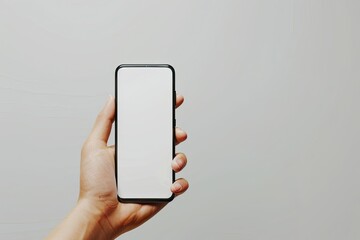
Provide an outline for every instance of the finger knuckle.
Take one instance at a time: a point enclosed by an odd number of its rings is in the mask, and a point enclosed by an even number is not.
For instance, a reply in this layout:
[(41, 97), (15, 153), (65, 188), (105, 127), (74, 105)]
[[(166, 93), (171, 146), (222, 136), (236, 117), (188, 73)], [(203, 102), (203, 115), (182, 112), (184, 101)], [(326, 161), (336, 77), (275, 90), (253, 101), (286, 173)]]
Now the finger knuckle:
[(83, 143), (81, 150), (81, 152), (82, 156), (87, 155), (90, 153), (93, 148), (93, 143), (92, 145), (91, 141), (87, 140)]
[(106, 117), (104, 113), (102, 112), (98, 113), (98, 114), (96, 118), (97, 121), (101, 121), (105, 119)]

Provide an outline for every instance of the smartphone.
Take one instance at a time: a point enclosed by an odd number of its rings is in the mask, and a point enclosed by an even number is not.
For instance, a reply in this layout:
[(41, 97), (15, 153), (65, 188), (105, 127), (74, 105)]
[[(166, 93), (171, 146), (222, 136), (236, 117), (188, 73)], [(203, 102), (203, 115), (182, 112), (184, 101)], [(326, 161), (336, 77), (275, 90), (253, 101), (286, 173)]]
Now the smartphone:
[(172, 170), (171, 163), (175, 155), (175, 103), (176, 99), (175, 84), (175, 70), (171, 65), (165, 64), (123, 64), (118, 66), (115, 72), (115, 90), (116, 106), (115, 129), (115, 166), (118, 197), (119, 201), (124, 202), (168, 202), (172, 200), (174, 196), (170, 189), (175, 177), (175, 172)]

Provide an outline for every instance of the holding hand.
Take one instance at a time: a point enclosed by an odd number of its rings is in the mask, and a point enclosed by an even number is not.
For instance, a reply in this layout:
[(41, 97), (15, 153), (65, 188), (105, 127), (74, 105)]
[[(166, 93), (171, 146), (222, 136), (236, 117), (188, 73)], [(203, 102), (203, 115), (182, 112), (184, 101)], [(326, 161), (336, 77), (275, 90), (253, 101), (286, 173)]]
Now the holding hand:
[[(108, 146), (107, 143), (111, 130), (115, 114), (115, 101), (114, 97), (109, 97), (108, 101), (98, 116), (91, 133), (83, 146), (81, 153), (80, 193), (77, 205), (64, 221), (52, 232), (48, 239), (113, 239), (122, 234), (137, 227), (152, 217), (164, 207), (166, 203), (139, 204), (137, 203), (122, 203), (118, 201), (115, 174), (115, 150), (114, 146)], [(171, 191), (177, 196), (185, 192), (189, 185), (185, 179), (180, 178), (175, 181), (171, 187)], [(172, 167), (175, 172), (181, 171), (185, 166), (187, 161), (186, 156), (182, 153), (177, 153), (172, 163)], [(187, 136), (183, 130), (176, 128), (175, 135), (177, 144), (186, 140)], [(178, 95), (176, 99), (176, 108), (183, 104), (184, 98)]]

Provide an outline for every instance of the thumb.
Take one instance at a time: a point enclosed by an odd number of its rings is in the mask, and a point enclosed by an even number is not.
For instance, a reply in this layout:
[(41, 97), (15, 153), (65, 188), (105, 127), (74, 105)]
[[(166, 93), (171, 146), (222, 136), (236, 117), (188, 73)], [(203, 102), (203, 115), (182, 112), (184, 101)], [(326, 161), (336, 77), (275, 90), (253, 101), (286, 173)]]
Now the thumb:
[(115, 99), (113, 96), (109, 96), (109, 97), (105, 105), (98, 115), (92, 130), (88, 138), (88, 141), (97, 141), (103, 142), (106, 146), (111, 131), (113, 120), (114, 122), (115, 114)]

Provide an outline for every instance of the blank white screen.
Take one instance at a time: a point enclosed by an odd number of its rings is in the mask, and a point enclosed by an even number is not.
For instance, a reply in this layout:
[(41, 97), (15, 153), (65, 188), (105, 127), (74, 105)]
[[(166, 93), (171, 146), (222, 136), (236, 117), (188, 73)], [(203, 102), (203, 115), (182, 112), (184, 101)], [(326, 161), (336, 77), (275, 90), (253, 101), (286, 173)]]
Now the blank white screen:
[(172, 182), (172, 174), (171, 163), (173, 155), (172, 147), (173, 141), (173, 91), (172, 72), (170, 68), (164, 67), (125, 67), (118, 70), (117, 83), (117, 153), (118, 193), (121, 198), (136, 198), (140, 199), (157, 198), (169, 198), (172, 194), (170, 190)]

